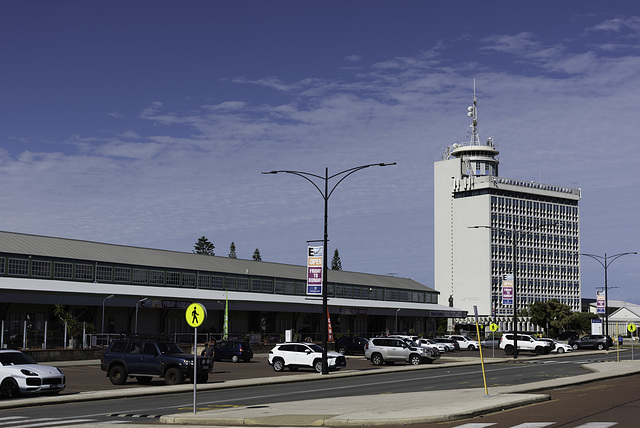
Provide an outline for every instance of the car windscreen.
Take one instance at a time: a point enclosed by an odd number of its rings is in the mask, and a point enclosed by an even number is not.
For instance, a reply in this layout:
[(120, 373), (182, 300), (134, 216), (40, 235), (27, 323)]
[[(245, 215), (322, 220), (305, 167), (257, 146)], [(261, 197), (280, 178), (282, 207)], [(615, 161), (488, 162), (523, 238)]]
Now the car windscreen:
[(0, 354), (0, 364), (3, 366), (19, 365), (32, 364), (37, 364), (36, 362), (26, 355), (21, 353), (15, 352), (16, 353), (4, 353)]
[(171, 342), (170, 342), (163, 342), (157, 344), (159, 349), (162, 354), (181, 354), (185, 352), (175, 343)]

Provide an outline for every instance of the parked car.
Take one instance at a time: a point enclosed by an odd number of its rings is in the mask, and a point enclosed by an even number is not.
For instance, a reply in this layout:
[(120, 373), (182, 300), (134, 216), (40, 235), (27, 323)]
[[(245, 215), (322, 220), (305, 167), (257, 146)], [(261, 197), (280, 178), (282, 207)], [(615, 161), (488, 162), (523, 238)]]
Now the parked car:
[(604, 335), (586, 335), (580, 338), (570, 339), (568, 343), (574, 350), (581, 349), (589, 349), (608, 350), (610, 346), (613, 346), (613, 340), (611, 337)]
[(364, 354), (364, 348), (369, 339), (361, 337), (347, 336), (343, 336), (336, 339), (334, 348), (336, 352), (338, 352), (343, 355), (352, 354)]
[(417, 344), (423, 347), (432, 348), (437, 348), (440, 353), (444, 353), (449, 352), (449, 347), (448, 345), (444, 343), (440, 343), (436, 342), (431, 339), (420, 338), (415, 341)]
[[(168, 341), (142, 340), (124, 340), (113, 340), (101, 357), (101, 369), (106, 372), (112, 384), (121, 385), (125, 383), (128, 377), (135, 377), (140, 384), (149, 384), (153, 377), (163, 377), (167, 385), (181, 384), (187, 377), (193, 381), (194, 371), (194, 355), (185, 353), (175, 342)], [(209, 362), (207, 358), (198, 356), (197, 361), (198, 366), (196, 371), (198, 383), (205, 383), (208, 379)]]
[(499, 348), (500, 340), (500, 338), (490, 338), (482, 341), (481, 342), (482, 347), (485, 348)]
[(375, 365), (388, 364), (392, 364), (396, 362), (408, 362), (414, 365), (422, 363), (431, 363), (440, 357), (440, 352), (436, 349), (430, 349), (422, 347), (410, 339), (406, 339), (390, 337), (371, 338), (365, 347), (365, 358), (370, 361)]
[[(322, 373), (322, 357), (323, 349), (321, 346), (311, 343), (285, 343), (277, 345), (269, 351), (268, 362), (276, 372), (280, 372), (287, 368), (292, 371), (298, 370), (300, 368), (314, 368), (318, 373)], [(327, 362), (329, 370), (337, 370), (346, 366), (346, 357), (339, 353), (327, 351)]]
[(64, 374), (57, 368), (49, 366), (40, 365), (28, 356), (17, 350), (0, 350), (0, 396), (4, 398), (13, 398), (21, 395), (43, 393), (56, 394), (65, 389), (66, 385), (66, 379)]
[(458, 343), (460, 349), (464, 349), (472, 351), (478, 349), (479, 345), (478, 341), (470, 339), (466, 336), (460, 335), (448, 335), (447, 338), (454, 340)]
[(564, 331), (566, 332), (559, 333), (556, 339), (560, 341), (575, 339), (579, 338), (579, 334), (575, 331)]
[(249, 362), (253, 357), (253, 351), (250, 343), (236, 340), (225, 340), (217, 342), (214, 346), (215, 350), (214, 361), (229, 360), (235, 363), (240, 361)]
[[(548, 342), (539, 340), (532, 336), (524, 334), (517, 334), (517, 346), (518, 352), (525, 351), (533, 352), (538, 355), (542, 354), (546, 355), (550, 353), (552, 349), (552, 345)], [(514, 337), (513, 333), (507, 333), (502, 335), (500, 342), (500, 348), (504, 350), (507, 355), (514, 355)]]
[(569, 345), (550, 338), (540, 338), (539, 340), (548, 342), (553, 345), (552, 351), (554, 351), (559, 354), (561, 354), (565, 352), (570, 352), (574, 349)]
[(438, 343), (443, 343), (449, 346), (449, 350), (451, 351), (460, 350), (460, 346), (457, 341), (454, 340), (449, 338), (443, 337), (437, 337), (433, 339), (433, 340)]

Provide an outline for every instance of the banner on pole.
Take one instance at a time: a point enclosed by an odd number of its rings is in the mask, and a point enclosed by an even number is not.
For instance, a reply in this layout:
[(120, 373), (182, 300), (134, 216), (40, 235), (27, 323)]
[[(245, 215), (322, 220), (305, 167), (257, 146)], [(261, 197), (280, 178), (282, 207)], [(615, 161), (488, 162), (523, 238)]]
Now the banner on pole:
[(503, 294), (502, 301), (502, 305), (513, 305), (513, 286), (514, 288), (513, 279), (513, 274), (506, 274), (503, 276), (502, 287)]
[(605, 312), (606, 304), (604, 290), (596, 290), (596, 313), (599, 314), (604, 314)]
[(333, 336), (331, 321), (329, 310), (327, 307), (327, 311), (328, 333), (328, 342), (332, 342), (334, 341)]
[(322, 296), (322, 290), (323, 280), (322, 276), (323, 272), (323, 246), (311, 247), (309, 245), (307, 253), (307, 270), (308, 274), (307, 277), (307, 295)]

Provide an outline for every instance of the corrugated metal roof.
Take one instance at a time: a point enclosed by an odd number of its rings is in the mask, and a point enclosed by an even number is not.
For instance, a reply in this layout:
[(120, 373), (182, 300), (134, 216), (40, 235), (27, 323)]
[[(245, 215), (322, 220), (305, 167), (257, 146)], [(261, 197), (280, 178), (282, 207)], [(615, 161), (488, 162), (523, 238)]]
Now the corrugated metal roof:
[[(217, 256), (202, 255), (183, 252), (136, 247), (70, 239), (0, 231), (0, 253), (20, 254), (47, 257), (150, 267), (226, 273), (232, 274), (270, 277), (306, 281), (307, 270), (305, 266), (239, 259)], [(328, 270), (328, 282), (345, 284), (392, 288), (407, 290), (435, 292), (433, 289), (408, 278), (343, 271)]]

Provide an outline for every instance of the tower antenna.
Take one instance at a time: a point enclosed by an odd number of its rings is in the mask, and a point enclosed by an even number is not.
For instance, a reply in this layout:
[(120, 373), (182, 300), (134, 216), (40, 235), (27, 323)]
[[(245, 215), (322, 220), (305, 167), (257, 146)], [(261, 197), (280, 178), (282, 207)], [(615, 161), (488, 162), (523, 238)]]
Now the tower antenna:
[(468, 111), (467, 115), (472, 118), (472, 123), (470, 126), (472, 130), (471, 135), (470, 145), (480, 145), (480, 141), (478, 129), (477, 107), (476, 86), (476, 82), (474, 77), (474, 86), (473, 105), (468, 107)]

